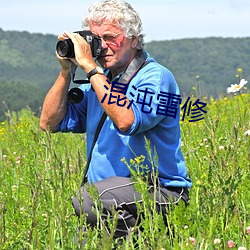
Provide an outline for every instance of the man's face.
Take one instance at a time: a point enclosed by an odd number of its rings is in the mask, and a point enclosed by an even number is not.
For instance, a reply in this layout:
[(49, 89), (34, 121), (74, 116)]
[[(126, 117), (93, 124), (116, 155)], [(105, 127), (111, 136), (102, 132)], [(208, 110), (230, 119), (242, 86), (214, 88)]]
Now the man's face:
[(115, 71), (123, 68), (127, 66), (134, 54), (136, 46), (137, 40), (135, 39), (130, 39), (125, 36), (124, 31), (120, 29), (117, 25), (104, 21), (101, 25), (90, 21), (90, 28), (91, 32), (102, 39), (102, 45), (103, 51), (101, 55), (98, 59), (98, 61), (104, 68), (109, 69)]

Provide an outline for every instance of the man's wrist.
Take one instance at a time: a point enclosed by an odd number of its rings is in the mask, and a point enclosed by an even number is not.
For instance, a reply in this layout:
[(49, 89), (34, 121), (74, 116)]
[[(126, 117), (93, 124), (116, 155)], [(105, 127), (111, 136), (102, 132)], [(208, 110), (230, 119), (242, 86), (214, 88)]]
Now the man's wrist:
[(95, 67), (87, 73), (87, 78), (90, 80), (91, 77), (98, 74), (100, 75), (104, 75), (104, 71), (103, 70), (100, 66), (97, 66)]
[(62, 77), (66, 78), (70, 78), (70, 69), (61, 69), (61, 72), (60, 73)]
[(93, 69), (98, 66), (96, 65), (98, 64), (91, 64), (86, 67), (84, 69), (87, 75), (92, 69)]

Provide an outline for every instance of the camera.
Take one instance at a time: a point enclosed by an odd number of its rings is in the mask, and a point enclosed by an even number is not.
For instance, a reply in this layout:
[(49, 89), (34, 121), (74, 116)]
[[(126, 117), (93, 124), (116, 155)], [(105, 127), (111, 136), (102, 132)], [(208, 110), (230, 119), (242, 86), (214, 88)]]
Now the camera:
[[(102, 50), (102, 44), (101, 39), (94, 35), (91, 31), (87, 30), (83, 30), (85, 31), (79, 31), (73, 32), (80, 34), (87, 42), (90, 45), (92, 54), (93, 57), (97, 58), (100, 54)], [(59, 56), (64, 57), (70, 58), (74, 58), (75, 57), (74, 46), (73, 41), (72, 43), (71, 39), (67, 39), (58, 41), (56, 46), (56, 50)]]

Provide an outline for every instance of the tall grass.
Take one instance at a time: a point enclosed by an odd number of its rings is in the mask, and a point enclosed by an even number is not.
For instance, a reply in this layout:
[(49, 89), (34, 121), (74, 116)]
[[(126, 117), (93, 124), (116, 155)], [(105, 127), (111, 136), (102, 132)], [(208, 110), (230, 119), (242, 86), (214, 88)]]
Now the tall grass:
[[(140, 228), (135, 228), (126, 239), (113, 240), (112, 236), (116, 221), (107, 220), (111, 232), (111, 236), (103, 229), (101, 221), (99, 229), (90, 229), (85, 233), (87, 241), (86, 249), (111, 249), (115, 247), (119, 249), (228, 249), (228, 240), (234, 241), (235, 249), (241, 246), (250, 249), (250, 237), (245, 230), (250, 224), (250, 135), (246, 132), (250, 130), (250, 116), (249, 111), (250, 95), (245, 94), (241, 98), (236, 96), (215, 101), (211, 100), (204, 120), (196, 122), (185, 121), (181, 123), (183, 144), (182, 148), (194, 186), (190, 191), (191, 203), (186, 207), (181, 204), (170, 209), (167, 217), (168, 225), (163, 224), (163, 217), (155, 212), (154, 204), (147, 195), (147, 188), (143, 180), (138, 187), (139, 191), (143, 194), (143, 203), (138, 206), (143, 215)], [(75, 217), (71, 202), (71, 198), (79, 188), (85, 163), (85, 141), (83, 135), (77, 134), (53, 134), (41, 132), (38, 125), (38, 118), (34, 116), (30, 110), (24, 110), (17, 114), (8, 112), (5, 122), (0, 123), (0, 249), (80, 249), (79, 238), (82, 234), (77, 233), (76, 228), (86, 224), (83, 216), (80, 221)], [(133, 166), (143, 165), (143, 158), (138, 157), (127, 164)], [(97, 211), (101, 206), (96, 197)], [(134, 177), (140, 179), (135, 171)]]

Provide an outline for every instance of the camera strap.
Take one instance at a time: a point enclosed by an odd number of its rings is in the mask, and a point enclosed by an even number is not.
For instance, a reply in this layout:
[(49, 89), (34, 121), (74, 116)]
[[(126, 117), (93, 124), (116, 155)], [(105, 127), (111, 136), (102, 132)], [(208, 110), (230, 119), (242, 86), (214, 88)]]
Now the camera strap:
[[(146, 56), (143, 51), (144, 50), (139, 50), (136, 56), (131, 62), (125, 71), (121, 76), (117, 82), (121, 83), (125, 83), (129, 84), (130, 82), (140, 69), (147, 65), (150, 61), (146, 61)], [(91, 149), (89, 154), (84, 172), (83, 179), (81, 185), (82, 187), (87, 181), (87, 175), (89, 167), (90, 162), (92, 157), (92, 154), (94, 147), (107, 116), (105, 112), (102, 115), (97, 127), (92, 144)]]

